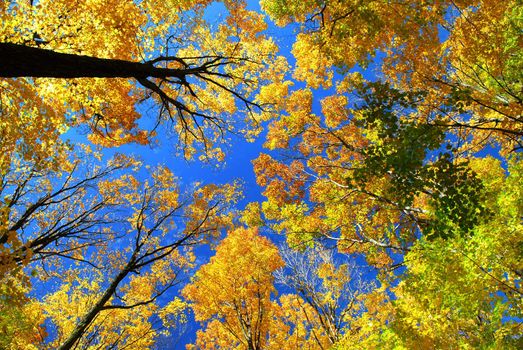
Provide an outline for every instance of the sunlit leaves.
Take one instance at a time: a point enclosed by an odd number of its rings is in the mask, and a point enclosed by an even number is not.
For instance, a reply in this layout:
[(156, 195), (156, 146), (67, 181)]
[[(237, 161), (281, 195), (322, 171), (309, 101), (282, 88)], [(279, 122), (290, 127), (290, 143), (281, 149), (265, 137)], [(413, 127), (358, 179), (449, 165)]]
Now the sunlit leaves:
[(195, 275), (192, 283), (185, 287), (183, 294), (192, 304), (196, 320), (206, 323), (206, 329), (198, 335), (196, 346), (202, 348), (231, 348), (252, 349), (263, 348), (265, 343), (270, 323), (270, 317), (272, 306), (270, 296), (276, 292), (274, 286), (272, 272), (283, 265), (282, 261), (275, 246), (267, 239), (258, 235), (256, 229), (237, 229), (230, 232), (226, 238), (218, 245), (215, 255), (208, 264), (202, 266)]
[[(340, 343), (341, 348), (365, 348), (375, 346), (390, 348), (409, 348), (420, 346), (443, 348), (500, 348), (515, 349), (521, 346), (521, 325), (518, 321), (521, 316), (521, 237), (521, 204), (521, 192), (512, 187), (521, 177), (520, 161), (510, 161), (508, 177), (499, 173), (501, 167), (489, 158), (475, 162), (474, 167), (479, 170), (482, 164), (490, 164), (492, 172), (498, 172), (496, 179), (486, 173), (477, 173), (485, 186), (496, 183), (490, 190), (491, 199), (487, 201), (491, 215), (480, 219), (467, 236), (453, 235), (451, 239), (436, 238), (429, 241), (424, 239), (417, 242), (405, 256), (406, 271), (400, 283), (391, 289), (395, 298), (387, 300), (386, 294), (381, 296), (383, 301), (377, 304), (376, 314), (368, 303), (367, 310), (358, 321), (369, 322), (360, 332), (363, 341), (358, 345), (351, 344), (352, 335), (348, 334)], [(456, 227), (452, 230), (459, 232), (460, 228)]]
[[(293, 141), (292, 151), (279, 160), (263, 153), (254, 163), (258, 184), (264, 187), (267, 200), (261, 206), (268, 220), (276, 220), (275, 229), (286, 234), (291, 245), (311, 244), (314, 239), (324, 237), (336, 240), (340, 249), (349, 252), (364, 251), (369, 262), (382, 266), (392, 262), (387, 257), (386, 249), (402, 250), (412, 241), (419, 231), (429, 234), (446, 235), (448, 224), (466, 232), (485, 214), (481, 206), (482, 186), (467, 167), (466, 162), (452, 159), (452, 144), (445, 140), (444, 128), (436, 123), (425, 123), (408, 118), (422, 108), (425, 95), (421, 92), (403, 92), (383, 83), (366, 83), (356, 77), (344, 83), (353, 92), (326, 97), (322, 102), (322, 118), (315, 116), (306, 110), (296, 112), (292, 104), (282, 105), (286, 113), (269, 128), (266, 147), (271, 149), (286, 148)], [(307, 90), (297, 90), (296, 96), (306, 96)], [(349, 99), (356, 99), (357, 103), (349, 103)], [(300, 125), (294, 129), (294, 120)]]
[[(20, 1), (4, 8), (2, 14), (10, 25), (2, 28), (3, 41), (78, 55), (142, 62), (150, 68), (185, 71), (183, 78), (177, 74), (152, 75), (146, 78), (132, 75), (126, 79), (116, 74), (110, 78), (54, 79), (40, 78), (29, 82), (25, 88), (29, 94), (12, 103), (23, 105), (26, 99), (42, 105), (38, 113), (51, 115), (54, 120), (44, 120), (39, 127), (48, 128), (50, 137), (55, 132), (61, 133), (68, 128), (87, 125), (91, 132), (88, 137), (91, 142), (108, 147), (130, 143), (147, 144), (156, 141), (157, 130), (168, 126), (178, 137), (181, 154), (187, 158), (202, 154), (204, 160), (223, 159), (219, 146), (227, 141), (226, 132), (233, 131), (244, 133), (248, 139), (261, 131), (257, 114), (264, 113), (262, 106), (253, 102), (262, 85), (282, 79), (285, 58), (276, 56), (278, 49), (273, 41), (262, 33), (267, 27), (262, 15), (247, 9), (243, 1), (224, 2), (226, 24), (217, 26), (205, 17), (209, 1), (172, 2), (162, 3), (154, 1), (132, 2), (117, 6), (112, 0), (72, 2), (62, 1), (55, 2), (43, 1), (33, 4)], [(148, 121), (141, 120), (145, 101), (154, 103), (148, 103)], [(9, 135), (16, 142), (24, 142), (20, 135)], [(15, 119), (16, 113), (6, 113), (5, 118)], [(107, 16), (106, 8), (117, 8), (111, 15)], [(242, 112), (244, 117), (236, 118), (236, 112)], [(12, 93), (11, 88), (5, 88), (6, 94)], [(28, 79), (19, 78), (21, 85)], [(54, 62), (40, 62), (51, 66)]]
[[(153, 348), (157, 339), (188, 320), (189, 304), (202, 327), (192, 348), (224, 349), (521, 348), (522, 207), (521, 178), (521, 5), (519, 1), (469, 0), (403, 1), (261, 1), (261, 7), (278, 25), (294, 27), (293, 60), (277, 55), (282, 38), (270, 38), (266, 18), (242, 1), (174, 0), (162, 1), (0, 1), (0, 41), (79, 55), (125, 60), (155, 74), (65, 79), (14, 75), (0, 81), (0, 348)], [(239, 182), (183, 184), (167, 165), (146, 165), (131, 155), (108, 156), (104, 149), (131, 143), (158, 145), (174, 133), (178, 155), (207, 162), (227, 160), (228, 132), (240, 134), (250, 141), (266, 129), (265, 151), (253, 161), (254, 173), (266, 199), (239, 209)], [(64, 141), (73, 133), (95, 145), (97, 152)], [(205, 243), (217, 253), (205, 265), (197, 254)], [(286, 241), (291, 250), (278, 250), (270, 239)], [(186, 287), (181, 284), (189, 271), (197, 271)]]

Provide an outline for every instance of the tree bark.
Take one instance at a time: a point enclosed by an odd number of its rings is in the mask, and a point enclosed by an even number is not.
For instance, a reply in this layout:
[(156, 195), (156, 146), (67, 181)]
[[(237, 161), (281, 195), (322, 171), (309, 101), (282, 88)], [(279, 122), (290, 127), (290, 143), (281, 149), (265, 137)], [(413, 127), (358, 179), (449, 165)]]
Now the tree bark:
[(89, 77), (110, 78), (146, 78), (151, 77), (158, 78), (173, 77), (182, 78), (188, 73), (181, 69), (160, 68), (148, 63), (133, 62), (124, 60), (99, 58), (81, 55), (61, 53), (50, 50), (10, 43), (0, 43), (0, 77), (10, 78), (21, 77), (75, 78)]

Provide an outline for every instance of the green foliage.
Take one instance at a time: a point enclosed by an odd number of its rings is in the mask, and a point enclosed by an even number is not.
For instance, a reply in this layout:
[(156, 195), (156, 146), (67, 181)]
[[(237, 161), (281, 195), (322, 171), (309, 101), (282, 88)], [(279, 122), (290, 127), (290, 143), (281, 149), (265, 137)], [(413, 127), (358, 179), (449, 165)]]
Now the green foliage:
[(431, 184), (432, 194), (430, 204), (433, 209), (433, 219), (429, 221), (425, 233), (429, 239), (433, 239), (437, 237), (448, 238), (454, 235), (465, 235), (472, 231), (475, 226), (482, 220), (489, 220), (489, 212), (484, 206), (484, 185), (468, 167), (466, 163), (455, 164), (446, 153), (426, 169), (426, 178)]
[[(523, 215), (521, 180), (523, 173), (522, 162), (514, 159), (509, 162), (508, 177), (499, 176), (500, 164), (490, 159), (479, 159), (470, 163), (478, 171), (477, 178), (482, 181), (490, 197), (483, 202), (492, 214), (479, 220), (468, 236), (460, 236), (461, 227), (453, 226), (447, 229), (458, 231), (445, 239), (439, 237), (421, 238), (405, 256), (406, 273), (402, 274), (399, 284), (389, 288), (392, 298), (383, 297), (378, 313), (371, 308), (361, 315), (361, 333), (348, 335), (337, 344), (339, 349), (363, 349), (376, 347), (386, 349), (434, 348), (443, 349), (519, 349), (523, 344), (521, 319), (523, 315), (521, 273), (523, 266), (522, 256), (523, 230), (521, 219)], [(359, 337), (361, 343), (353, 344), (354, 337)], [(490, 168), (481, 170), (485, 165)]]
[[(385, 83), (374, 82), (361, 85), (356, 91), (364, 102), (354, 110), (355, 120), (354, 124), (359, 127), (371, 142), (361, 152), (363, 160), (354, 170), (353, 175), (346, 180), (364, 189), (369, 183), (380, 177), (388, 177), (390, 182), (383, 195), (403, 207), (411, 206), (415, 197), (421, 193), (429, 196), (430, 214), (422, 225), (424, 234), (431, 239), (438, 237), (448, 238), (454, 234), (463, 235), (469, 233), (481, 218), (485, 218), (488, 214), (482, 203), (484, 196), (482, 183), (468, 167), (466, 161), (454, 159), (450, 144), (442, 151), (445, 136), (444, 129), (437, 125), (418, 122), (405, 117), (414, 112), (423, 99), (423, 93), (402, 92)], [(436, 161), (427, 160), (430, 154)]]
[(444, 131), (439, 127), (410, 120), (405, 116), (415, 109), (418, 102), (422, 97), (423, 93), (409, 93), (400, 91), (380, 82), (366, 83), (357, 90), (358, 94), (365, 102), (355, 109), (355, 125), (362, 129), (372, 143), (362, 150), (364, 160), (362, 165), (354, 170), (353, 180), (361, 186), (375, 177), (389, 176), (391, 182), (387, 195), (393, 197), (403, 206), (411, 204), (414, 196), (426, 186), (426, 180), (423, 176), (427, 166), (425, 161), (429, 152), (438, 149), (442, 144), (444, 137)]

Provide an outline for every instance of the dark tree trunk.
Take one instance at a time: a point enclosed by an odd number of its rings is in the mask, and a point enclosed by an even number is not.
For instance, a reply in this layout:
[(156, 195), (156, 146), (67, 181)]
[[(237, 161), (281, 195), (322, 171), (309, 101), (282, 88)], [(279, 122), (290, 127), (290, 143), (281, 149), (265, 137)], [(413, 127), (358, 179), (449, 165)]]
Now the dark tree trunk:
[(80, 55), (60, 53), (50, 50), (9, 43), (0, 43), (0, 77), (34, 77), (67, 78), (97, 77), (104, 78), (142, 78), (153, 77), (157, 78), (166, 77), (174, 77), (181, 78), (188, 72), (178, 69), (159, 68), (147, 63), (143, 63), (114, 59), (106, 59)]
[(99, 300), (93, 305), (89, 311), (81, 320), (69, 336), (56, 350), (67, 350), (72, 349), (76, 342), (80, 340), (84, 334), (91, 323), (96, 317), (103, 309), (105, 305), (115, 293), (118, 286), (121, 281), (127, 276), (130, 271), (129, 267), (131, 264), (130, 262), (113, 280), (110, 285), (105, 291)]

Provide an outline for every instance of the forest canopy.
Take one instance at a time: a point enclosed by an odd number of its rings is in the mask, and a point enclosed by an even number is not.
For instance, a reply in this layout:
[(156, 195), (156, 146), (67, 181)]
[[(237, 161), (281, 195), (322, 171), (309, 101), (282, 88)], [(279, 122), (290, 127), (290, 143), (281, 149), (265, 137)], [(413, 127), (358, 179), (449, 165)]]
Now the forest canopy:
[(4, 349), (289, 349), (523, 349), (523, 6), (520, 0), (260, 0), (165, 0), (13, 0), (0, 2), (0, 346)]

